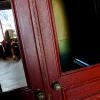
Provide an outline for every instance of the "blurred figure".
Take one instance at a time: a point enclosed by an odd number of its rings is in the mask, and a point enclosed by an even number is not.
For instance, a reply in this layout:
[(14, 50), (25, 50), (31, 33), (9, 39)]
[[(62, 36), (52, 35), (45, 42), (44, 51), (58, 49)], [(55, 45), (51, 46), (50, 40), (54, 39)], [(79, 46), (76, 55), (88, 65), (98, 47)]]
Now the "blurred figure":
[(2, 43), (0, 43), (0, 58), (4, 59), (5, 60), (6, 59), (4, 49)]
[(17, 42), (14, 42), (16, 41), (12, 39), (11, 43), (11, 47), (12, 55), (13, 59), (17, 61), (20, 59), (20, 53), (19, 46)]

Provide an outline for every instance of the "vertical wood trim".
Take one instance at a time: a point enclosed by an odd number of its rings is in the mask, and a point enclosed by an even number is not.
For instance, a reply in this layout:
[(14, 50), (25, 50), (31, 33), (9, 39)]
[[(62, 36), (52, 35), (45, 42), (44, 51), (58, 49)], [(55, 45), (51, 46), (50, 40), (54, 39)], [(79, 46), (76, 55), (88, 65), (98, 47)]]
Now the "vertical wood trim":
[(22, 53), (24, 60), (23, 58), (25, 72), (26, 74), (27, 81), (29, 82), (28, 86), (29, 86), (34, 90), (35, 90), (39, 89), (44, 90), (43, 87), (42, 79), (40, 70), (40, 66), (36, 46), (36, 43), (34, 35), (34, 30), (32, 26), (32, 22), (31, 17), (29, 4), (28, 0), (11, 0), (13, 7), (16, 19), (17, 26), (18, 30), (18, 34), (22, 51), (24, 53)]
[[(49, 91), (51, 90), (52, 94), (52, 96), (53, 100), (56, 100), (54, 99), (59, 98), (59, 100), (62, 100), (62, 94), (61, 92), (57, 92), (55, 95), (55, 91), (54, 91), (51, 86), (52, 82), (56, 81), (59, 77), (59, 71), (58, 62), (56, 48), (55, 41), (54, 32), (52, 24), (50, 11), (49, 4), (48, 0), (44, 0), (40, 1), (41, 0), (36, 0), (36, 8), (37, 16), (35, 17), (38, 17), (37, 20), (38, 27), (40, 40), (39, 39), (40, 43), (39, 48), (41, 49), (43, 49), (39, 51), (40, 56), (42, 55), (40, 54), (41, 52), (43, 57), (45, 57), (41, 59), (41, 56), (40, 58), (41, 62), (42, 62), (44, 58), (44, 64), (41, 65), (43, 65), (42, 68), (42, 72), (43, 74), (46, 73), (45, 75), (47, 76), (44, 78), (48, 79), (49, 83), (48, 85), (50, 86), (47, 86)], [(47, 85), (47, 83), (44, 84)], [(44, 73), (43, 71), (44, 69)], [(46, 82), (45, 80), (44, 82)]]
[[(52, 81), (58, 78), (59, 74), (58, 76), (59, 69), (58, 71), (59, 68), (56, 66), (58, 66), (57, 64), (56, 51), (55, 47), (56, 49), (55, 43), (53, 29), (51, 22), (51, 17), (49, 8), (48, 3), (48, 1), (46, 0), (41, 0), (43, 1), (37, 0), (36, 0), (36, 4), (38, 13), (40, 26), (41, 34), (43, 42), (43, 46), (44, 50), (46, 63), (47, 67), (47, 71), (49, 74), (48, 73), (49, 77), (49, 80)], [(53, 73), (52, 71), (54, 71), (54, 75)]]

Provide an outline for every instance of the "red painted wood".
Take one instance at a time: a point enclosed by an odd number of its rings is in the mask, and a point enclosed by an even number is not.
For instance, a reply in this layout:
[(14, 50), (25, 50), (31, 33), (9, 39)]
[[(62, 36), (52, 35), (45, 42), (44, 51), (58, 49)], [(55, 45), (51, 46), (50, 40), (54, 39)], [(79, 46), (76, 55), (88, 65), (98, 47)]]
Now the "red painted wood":
[[(30, 82), (32, 86), (30, 86), (34, 89), (38, 89), (37, 88), (41, 89), (42, 87), (42, 80), (39, 67), (38, 55), (37, 54), (36, 45), (34, 37), (34, 30), (33, 30), (31, 18), (28, 0), (21, 1), (20, 0), (16, 0), (12, 1), (14, 2), (15, 9), (14, 9), (16, 12), (16, 19), (18, 24), (19, 32), (18, 31), (20, 39), (22, 45), (21, 45), (24, 55), (25, 59), (24, 57), (25, 62), (26, 66), (25, 64), (25, 69), (28, 69), (26, 70), (29, 75), (28, 77), (30, 77)], [(34, 81), (35, 79), (35, 83)]]
[(62, 92), (60, 91), (61, 92), (57, 92), (53, 91), (53, 89), (51, 87), (52, 82), (56, 80), (59, 76), (58, 71), (59, 73), (59, 68), (57, 67), (58, 65), (57, 58), (55, 58), (56, 54), (56, 49), (53, 48), (56, 48), (55, 43), (54, 37), (52, 24), (51, 19), (50, 11), (48, 7), (49, 7), (49, 2), (46, 0), (36, 0), (36, 8), (38, 16), (36, 17), (38, 17), (37, 21), (39, 25), (40, 35), (41, 39), (40, 37), (40, 42), (43, 42), (40, 45), (43, 50), (43, 52), (41, 52), (43, 55), (45, 57), (40, 60), (44, 59), (44, 64), (45, 62), (44, 69), (43, 73), (47, 73), (48, 74), (44, 74), (48, 77), (44, 77), (48, 80), (49, 83), (45, 82), (45, 84), (48, 88), (46, 90), (46, 94), (49, 93), (48, 99), (50, 96), (50, 99), (55, 100), (58, 98), (60, 99), (58, 100), (62, 100), (62, 95), (61, 97)]
[[(56, 91), (52, 89), (48, 90), (51, 91), (52, 99), (53, 100), (57, 100), (55, 99), (62, 100), (80, 100), (80, 99), (90, 95), (92, 95), (99, 91), (100, 89), (100, 84), (99, 86), (100, 78), (100, 64), (95, 64), (97, 65), (92, 66), (89, 68), (77, 69), (79, 70), (71, 71), (66, 73), (62, 73), (60, 69), (61, 69), (60, 66), (59, 53), (57, 40), (57, 36), (55, 27), (55, 23), (53, 13), (51, 2), (51, 0), (36, 0), (37, 13), (38, 21), (37, 21), (39, 25), (40, 35), (40, 41), (42, 42), (41, 44), (41, 48), (43, 48), (44, 52), (45, 61), (46, 65), (43, 67), (46, 67), (46, 71), (45, 69), (44, 73), (47, 72), (47, 77), (49, 82), (48, 87), (50, 88), (51, 84), (56, 81), (58, 81), (60, 84), (62, 88), (62, 90), (60, 91)], [(47, 83), (44, 84), (47, 85)]]
[[(32, 17), (32, 22), (36, 21), (35, 22), (37, 23), (33, 23), (34, 28), (35, 32), (34, 34), (35, 36), (37, 46), (37, 50), (40, 63), (41, 72), (43, 73), (41, 75), (42, 77), (44, 85), (45, 83), (44, 87), (46, 98), (46, 100), (48, 100), (52, 98), (50, 90), (51, 89), (49, 84), (48, 75), (46, 71), (46, 64), (44, 56), (45, 56), (43, 48), (43, 44), (41, 38), (42, 40), (41, 34), (40, 25), (38, 17), (38, 14), (36, 2), (32, 0), (29, 0), (30, 4), (30, 8)], [(34, 12), (33, 10), (34, 8)]]
[(40, 65), (39, 58), (37, 50), (36, 41), (34, 33), (37, 33), (37, 29), (34, 30), (35, 25), (35, 21), (32, 20), (32, 17), (35, 15), (31, 15), (31, 6), (32, 6), (29, 1), (30, 0), (11, 0), (11, 3), (15, 19), (17, 31), (19, 39), (21, 52), (24, 68), (25, 73), (28, 86), (26, 87), (28, 88), (24, 87), (22, 88), (24, 89), (18, 89), (11, 92), (1, 94), (0, 96), (4, 98), (4, 99), (6, 98), (10, 100), (36, 100), (35, 91), (36, 93), (38, 89), (39, 90), (44, 91), (43, 80), (41, 74), (41, 70)]
[[(61, 72), (59, 54), (57, 38), (56, 29), (52, 7), (51, 2), (51, 0), (11, 0), (12, 6), (14, 12), (17, 30), (18, 30), (18, 34), (20, 42), (22, 55), (24, 65), (25, 73), (28, 84), (27, 90), (24, 86), (23, 90), (18, 89), (14, 91), (9, 94), (8, 98), (12, 99), (17, 98), (17, 100), (36, 100), (35, 95), (35, 91), (38, 89), (43, 90), (46, 96), (45, 100), (78, 100), (82, 99), (84, 100), (88, 100), (88, 98), (91, 98), (91, 100), (96, 100), (92, 98), (98, 97), (98, 95), (93, 95), (96, 94), (100, 89), (100, 64), (95, 65), (90, 68), (79, 69), (77, 70), (64, 73)], [(52, 83), (56, 81), (59, 82), (62, 88), (60, 91), (55, 91), (52, 87)], [(6, 94), (4, 94), (5, 98)]]
[(81, 99), (83, 100), (100, 100), (100, 93), (96, 93), (98, 94), (95, 94), (91, 96)]
[[(57, 73), (58, 71), (57, 67), (52, 67), (54, 66), (55, 66), (58, 64), (54, 62), (56, 62), (56, 58), (55, 60), (54, 58), (56, 54), (56, 50), (52, 47), (55, 47), (55, 44), (53, 36), (54, 36), (53, 31), (53, 29), (51, 21), (50, 17), (51, 18), (48, 6), (49, 6), (47, 0), (41, 0), (43, 1), (37, 0), (36, 1), (38, 16), (38, 18), (40, 27), (41, 35), (42, 35), (43, 45), (45, 47), (43, 47), (45, 55), (45, 59), (47, 64), (47, 66), (50, 66), (47, 68), (49, 75), (50, 73), (49, 79), (51, 80), (56, 79), (57, 76), (58, 78), (58, 74), (55, 73), (55, 75), (52, 74), (52, 71), (53, 70), (55, 70)], [(52, 41), (53, 43), (50, 42)], [(52, 68), (52, 70), (50, 69)]]
[(78, 71), (73, 72), (63, 75), (62, 76), (59, 80), (59, 82), (61, 82), (63, 86), (64, 88), (64, 86), (67, 87), (65, 86), (67, 83), (67, 86), (74, 85), (72, 84), (76, 85), (80, 83), (89, 81), (89, 80), (93, 79), (93, 80), (100, 77), (100, 64), (96, 64), (98, 65), (94, 65), (94, 66), (90, 68), (86, 68), (81, 70), (76, 70)]
[(100, 88), (100, 79), (97, 80), (93, 81), (95, 80), (85, 83), (81, 84), (83, 83), (76, 85), (78, 86), (75, 86), (71, 87), (70, 85), (69, 89), (66, 90), (70, 92), (70, 99), (73, 99), (76, 98), (74, 99), (78, 98), (76, 99), (80, 98), (80, 99), (84, 97), (88, 96), (97, 92), (99, 92)]

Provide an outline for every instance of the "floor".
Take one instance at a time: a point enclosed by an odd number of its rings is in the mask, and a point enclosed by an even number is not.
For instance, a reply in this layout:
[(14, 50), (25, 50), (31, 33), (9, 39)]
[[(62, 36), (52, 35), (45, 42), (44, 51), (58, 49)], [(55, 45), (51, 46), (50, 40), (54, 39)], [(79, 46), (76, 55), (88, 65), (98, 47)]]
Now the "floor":
[(15, 89), (22, 87), (27, 86), (27, 85), (24, 72), (23, 67), (22, 61), (21, 60), (17, 61), (9, 60), (11, 61), (0, 60), (0, 81), (1, 87), (3, 92), (5, 92)]

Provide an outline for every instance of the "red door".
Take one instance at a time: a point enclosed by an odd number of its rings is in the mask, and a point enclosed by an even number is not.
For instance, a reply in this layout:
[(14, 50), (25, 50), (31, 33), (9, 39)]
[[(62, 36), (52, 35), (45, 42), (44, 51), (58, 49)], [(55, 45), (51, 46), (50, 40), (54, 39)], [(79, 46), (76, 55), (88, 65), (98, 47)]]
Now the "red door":
[[(44, 92), (43, 80), (42, 78), (40, 65), (39, 58), (37, 51), (36, 41), (35, 36), (39, 34), (34, 35), (39, 32), (37, 32), (37, 27), (35, 30), (36, 24), (32, 19), (34, 20), (34, 14), (32, 15), (31, 11), (32, 3), (34, 7), (34, 5), (35, 4), (28, 0), (10, 0), (11, 1), (11, 8), (12, 8), (15, 19), (16, 25), (16, 29), (18, 34), (20, 45), (21, 52), (23, 64), (24, 69), (27, 83), (27, 86), (23, 86), (23, 85), (19, 88), (16, 87), (16, 84), (12, 84), (14, 85), (14, 90), (11, 89), (11, 91), (5, 92), (0, 93), (0, 99), (5, 100), (9, 99), (10, 100), (41, 100), (41, 96), (44, 97), (43, 91)], [(2, 3), (2, 7), (0, 7), (0, 9), (2, 8), (4, 9), (8, 7), (9, 9), (10, 4), (6, 6), (6, 2), (2, 0), (0, 3)], [(19, 73), (20, 71), (20, 69), (18, 73), (16, 73), (18, 71), (16, 70), (14, 74), (17, 74), (17, 76), (22, 73)], [(4, 81), (6, 85), (6, 82), (13, 82), (11, 81), (4, 80)], [(8, 0), (7, 2), (8, 2), (10, 1)], [(4, 74), (7, 75), (7, 73)], [(21, 77), (18, 78), (21, 79)], [(4, 84), (4, 83), (2, 84), (3, 86)], [(9, 86), (12, 87), (12, 86), (13, 85)], [(18, 81), (17, 79), (16, 82)], [(20, 82), (19, 84), (21, 85)], [(34, 27), (32, 26), (34, 25)], [(13, 77), (12, 75), (11, 77)], [(5, 89), (7, 89), (6, 87)]]
[(99, 100), (100, 98), (100, 93), (99, 95), (100, 89), (100, 58), (99, 60), (100, 56), (99, 42), (98, 33), (99, 31), (97, 23), (99, 22), (98, 13), (98, 9), (97, 5), (93, 5), (97, 2), (90, 1), (92, 2), (86, 0), (84, 1), (76, 0), (35, 0), (34, 2), (36, 6), (35, 12), (37, 17), (36, 21), (37, 21), (39, 29), (40, 38), (41, 44), (40, 42), (41, 51), (40, 51), (43, 57), (44, 56), (41, 60), (44, 68), (42, 72), (45, 74), (45, 79), (43, 76), (45, 83), (47, 99), (45, 100), (95, 100)]

